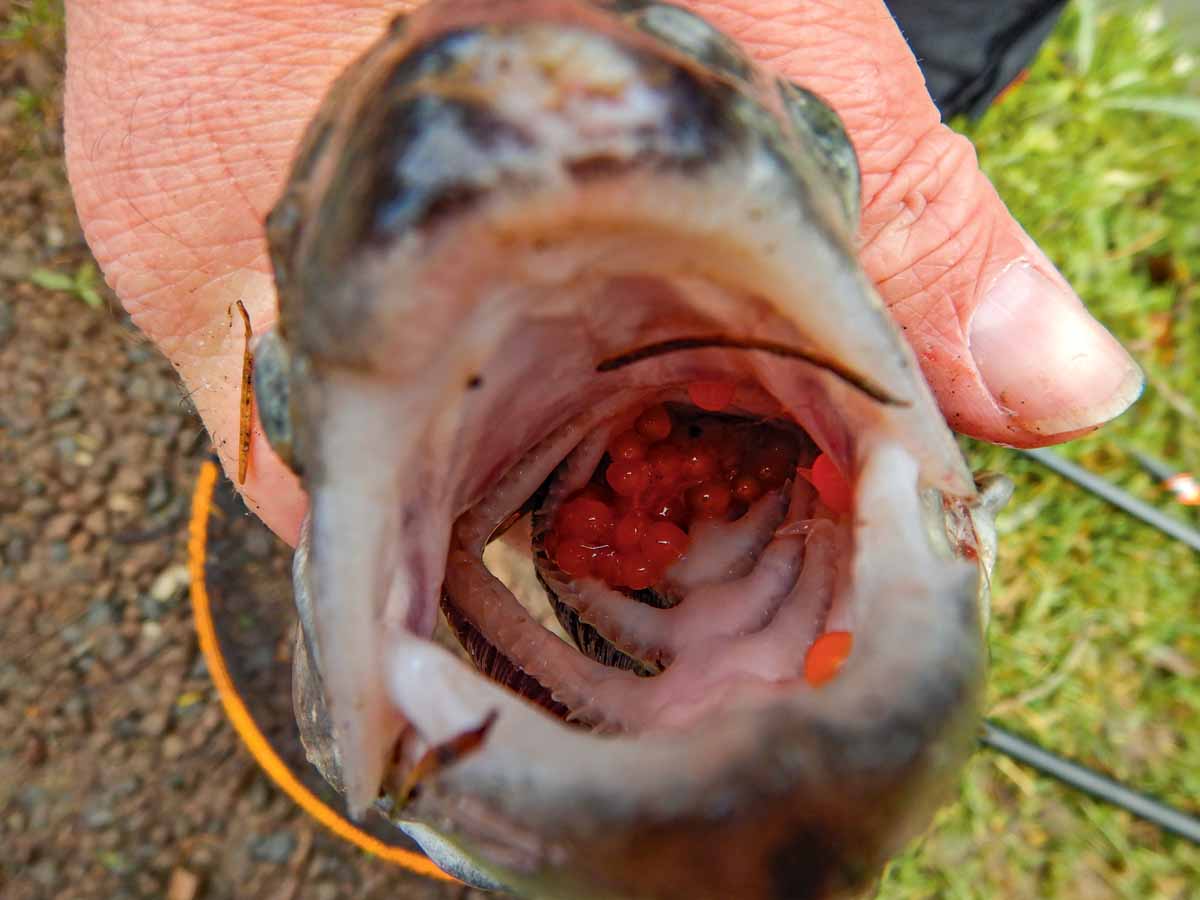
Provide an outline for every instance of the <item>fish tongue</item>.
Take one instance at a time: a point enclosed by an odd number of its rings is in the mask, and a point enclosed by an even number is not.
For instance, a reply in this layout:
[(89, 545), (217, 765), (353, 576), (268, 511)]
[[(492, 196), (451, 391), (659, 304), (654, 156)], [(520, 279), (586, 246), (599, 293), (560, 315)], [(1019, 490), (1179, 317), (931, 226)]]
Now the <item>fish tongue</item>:
[[(385, 695), (383, 660), (387, 648), (407, 629), (427, 635), (436, 614), (436, 595), (444, 568), (450, 518), (438, 516), (428, 494), (434, 489), (420, 468), (408, 464), (420, 453), (406, 427), (412, 413), (382, 386), (339, 385), (334, 381), (323, 391), (329, 426), (321, 431), (317, 471), (312, 484), (310, 564), (314, 650), (320, 668), (336, 751), (349, 809), (356, 818), (376, 799), (390, 753), (406, 722)], [(405, 514), (412, 509), (423, 510), (420, 516)]]

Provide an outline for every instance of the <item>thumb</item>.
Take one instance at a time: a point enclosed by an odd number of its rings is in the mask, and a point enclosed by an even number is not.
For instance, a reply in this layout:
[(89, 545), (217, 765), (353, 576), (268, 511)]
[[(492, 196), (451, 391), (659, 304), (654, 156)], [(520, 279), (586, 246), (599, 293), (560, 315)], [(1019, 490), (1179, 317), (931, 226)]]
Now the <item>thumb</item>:
[(697, 0), (688, 5), (742, 41), (750, 52), (826, 98), (842, 117), (861, 161), (863, 207), (860, 234), (862, 263), (912, 346), (951, 426), (966, 434), (1007, 445), (1034, 446), (1066, 439), (1095, 427), (1126, 409), (1141, 392), (1142, 373), (1126, 351), (1088, 312), (1062, 276), (1011, 215), (977, 164), (971, 143), (942, 125), (915, 60), (880, 0), (812, 0), (802, 4), (771, 0)]

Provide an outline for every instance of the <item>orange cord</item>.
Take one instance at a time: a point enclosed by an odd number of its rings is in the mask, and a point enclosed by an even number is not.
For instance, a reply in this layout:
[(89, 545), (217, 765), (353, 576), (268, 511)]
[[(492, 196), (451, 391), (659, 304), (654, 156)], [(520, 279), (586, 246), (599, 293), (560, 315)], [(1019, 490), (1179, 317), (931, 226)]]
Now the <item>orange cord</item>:
[(228, 718), (239, 736), (259, 764), (274, 782), (307, 813), (338, 836), (374, 855), (421, 875), (449, 882), (459, 881), (440, 870), (424, 855), (387, 844), (358, 828), (305, 787), (273, 749), (253, 718), (230, 677), (216, 635), (205, 579), (207, 528), (219, 467), (209, 459), (202, 463), (193, 494), (188, 547), (191, 600), (200, 647)]

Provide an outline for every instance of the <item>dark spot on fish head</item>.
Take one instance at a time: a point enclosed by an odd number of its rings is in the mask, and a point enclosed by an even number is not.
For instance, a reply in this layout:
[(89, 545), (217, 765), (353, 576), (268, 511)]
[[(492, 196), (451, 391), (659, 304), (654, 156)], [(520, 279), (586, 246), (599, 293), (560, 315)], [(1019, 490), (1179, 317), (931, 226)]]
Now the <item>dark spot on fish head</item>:
[(278, 330), (272, 329), (259, 336), (256, 342), (251, 373), (254, 396), (262, 429), (270, 444), (282, 461), (299, 475), (299, 465), (295, 458), (291, 405), (291, 391), (290, 376), (291, 360), (289, 350)]
[(476, 390), (483, 386), (483, 379), (481, 375), (477, 374), (473, 374), (468, 379), (466, 385), (468, 390)]
[(297, 200), (292, 196), (287, 196), (277, 204), (266, 218), (266, 234), (276, 289), (281, 295), (289, 289), (292, 254), (301, 225), (301, 212)]
[[(477, 52), (485, 34), (479, 29), (463, 28), (445, 31), (406, 52), (387, 75), (384, 82), (383, 91), (403, 91), (422, 80), (446, 74)], [(403, 14), (394, 21), (394, 25), (406, 18)]]
[(777, 83), (779, 95), (789, 119), (794, 139), (799, 145), (799, 150), (815, 160), (827, 182), (824, 187), (835, 194), (852, 232), (857, 229), (860, 216), (861, 196), (861, 176), (857, 157), (843, 123), (835, 111), (819, 96), (800, 85), (781, 79)]
[(638, 13), (646, 9), (651, 6), (657, 5), (657, 0), (598, 0), (598, 5), (611, 12), (621, 15), (632, 13)]
[(819, 823), (805, 822), (794, 828), (790, 835), (769, 856), (769, 868), (772, 896), (778, 900), (814, 900), (828, 895), (835, 886), (845, 883), (846, 850), (837, 834)]
[(614, 176), (628, 170), (631, 165), (629, 160), (613, 154), (595, 154), (566, 161), (565, 167), (572, 177), (578, 180), (608, 176)]
[(668, 100), (662, 138), (667, 145), (663, 154), (663, 164), (679, 166), (686, 171), (702, 168), (719, 161), (746, 138), (744, 131), (733, 114), (736, 92), (728, 86), (709, 78), (704, 78), (684, 68), (674, 68), (664, 89)]
[(753, 67), (736, 43), (694, 13), (675, 5), (655, 2), (642, 2), (634, 1), (610, 4), (611, 9), (622, 15), (636, 27), (709, 70), (732, 79), (749, 82), (753, 77)]
[(533, 143), (521, 128), (498, 117), (496, 112), (483, 103), (429, 94), (402, 99), (384, 121), (374, 144), (364, 149), (373, 173), (372, 182), (365, 195), (367, 212), (360, 224), (362, 237), (371, 245), (386, 245), (413, 228), (430, 228), (439, 220), (470, 208), (484, 194), (498, 167), (497, 156), (506, 148), (526, 149)]
[(395, 15), (388, 24), (387, 29), (389, 36), (393, 37), (397, 37), (403, 34), (407, 28), (409, 18), (408, 14), (403, 12)]

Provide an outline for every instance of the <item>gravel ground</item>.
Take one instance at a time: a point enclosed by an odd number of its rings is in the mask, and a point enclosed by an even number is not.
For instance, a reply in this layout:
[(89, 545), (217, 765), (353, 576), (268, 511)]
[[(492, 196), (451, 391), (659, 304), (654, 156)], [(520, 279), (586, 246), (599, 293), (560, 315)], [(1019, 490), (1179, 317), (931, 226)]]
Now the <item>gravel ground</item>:
[[(87, 306), (77, 291), (39, 288), (35, 270), (72, 274), (91, 261), (74, 215), (61, 158), (60, 47), (5, 47), (0, 53), (0, 316), (0, 897), (10, 900), (57, 897), (292, 898), (470, 897), (476, 893), (419, 879), (344, 844), (312, 821), (268, 781), (225, 720), (195, 640), (187, 595), (186, 528), (192, 483), (209, 441), (169, 365), (134, 329), (96, 278), (101, 308)], [(226, 496), (222, 536), (214, 538), (229, 580), (232, 565), (253, 585), (243, 622), (262, 617), (286, 595), (287, 549)], [(257, 673), (268, 733), (296, 757), (287, 681), (287, 642), (273, 638), (236, 644), (241, 662)], [(0, 23), (13, 10), (0, 1)]]

